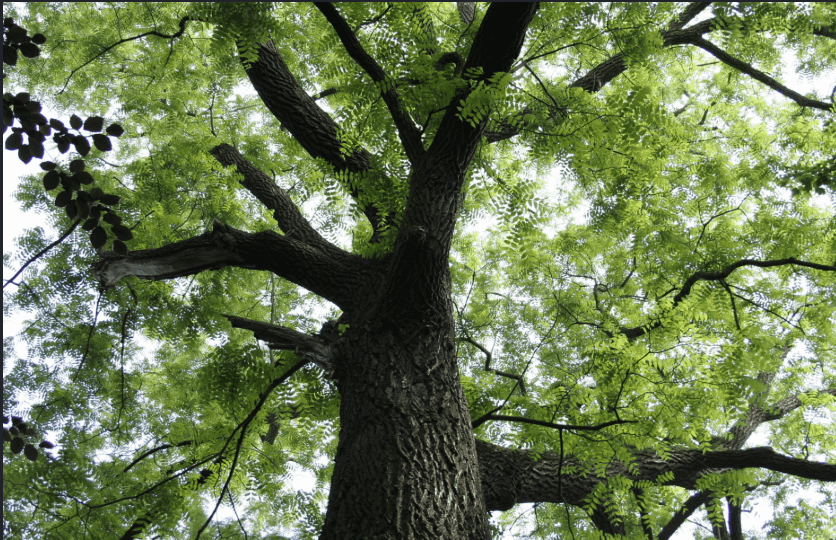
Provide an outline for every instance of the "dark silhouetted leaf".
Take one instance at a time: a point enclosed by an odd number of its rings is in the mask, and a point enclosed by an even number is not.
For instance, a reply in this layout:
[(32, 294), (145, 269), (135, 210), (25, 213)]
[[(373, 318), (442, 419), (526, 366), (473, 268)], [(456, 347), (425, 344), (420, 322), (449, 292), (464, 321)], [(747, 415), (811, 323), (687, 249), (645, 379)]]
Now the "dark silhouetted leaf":
[(88, 203), (80, 199), (76, 199), (77, 217), (82, 219), (86, 219), (89, 215), (89, 207)]
[(86, 165), (84, 160), (78, 159), (72, 160), (69, 164), (69, 168), (70, 172), (75, 173), (82, 171), (84, 171)]
[(66, 127), (64, 126), (63, 122), (57, 119), (53, 118), (49, 120), (49, 125), (54, 129), (58, 131), (66, 131)]
[(82, 171), (75, 174), (74, 177), (80, 184), (85, 185), (92, 184), (94, 180), (93, 176), (89, 172), (85, 171)]
[(24, 56), (28, 58), (34, 58), (40, 56), (40, 48), (36, 45), (32, 43), (21, 43), (19, 47), (20, 52)]
[[(99, 225), (99, 218), (91, 217), (85, 221), (82, 226), (82, 229), (86, 231), (91, 231)], [(92, 210), (91, 213), (92, 215)]]
[(12, 66), (16, 66), (18, 56), (17, 49), (9, 45), (5, 44), (3, 46), (3, 63)]
[(19, 454), (23, 449), (25, 445), (24, 440), (20, 437), (14, 437), (10, 444), (11, 450), (14, 454)]
[(38, 33), (34, 35), (33, 35), (31, 39), (36, 44), (42, 44), (46, 42), (46, 38), (43, 34), (39, 33)]
[(99, 134), (92, 134), (93, 143), (98, 150), (103, 151), (110, 151), (112, 148), (111, 141), (107, 135)]
[(105, 230), (102, 226), (96, 226), (93, 230), (90, 236), (91, 243), (94, 248), (98, 249), (102, 247), (106, 243), (107, 239), (107, 234)]
[(54, 444), (49, 441), (42, 441), (39, 445), (39, 447), (44, 448), (50, 449), (54, 448)]
[(29, 145), (22, 145), (18, 150), (18, 156), (20, 160), (24, 163), (28, 164), (32, 160), (32, 155), (30, 150)]
[(38, 140), (33, 140), (31, 137), (29, 143), (30, 154), (35, 158), (42, 159), (44, 155), (44, 148), (42, 143)]
[(37, 434), (36, 430), (34, 428), (30, 427), (29, 427), (25, 430), (25, 434), (28, 436), (36, 436)]
[(13, 99), (13, 103), (17, 105), (24, 105), (25, 103), (29, 102), (30, 98), (30, 94), (27, 92), (21, 92), (15, 95)]
[(9, 430), (5, 428), (3, 428), (3, 438), (4, 442), (11, 442), (12, 438), (13, 438)]
[(98, 132), (102, 131), (103, 127), (104, 118), (99, 116), (92, 116), (87, 118), (83, 126), (85, 130), (93, 132)]
[(8, 150), (14, 150), (19, 149), (22, 145), (22, 133), (16, 133), (14, 132), (8, 136), (5, 142), (5, 148)]
[(52, 139), (56, 142), (59, 152), (63, 154), (67, 152), (69, 148), (70, 144), (68, 138), (62, 135), (57, 135)]
[(128, 253), (128, 249), (126, 245), (123, 241), (116, 239), (113, 243), (113, 251), (121, 255), (125, 255)]
[(34, 114), (40, 113), (42, 109), (40, 102), (36, 101), (29, 101), (25, 106), (28, 111)]
[(60, 183), (60, 176), (57, 171), (51, 170), (44, 175), (43, 180), (44, 187), (48, 192), (58, 187)]
[(70, 119), (70, 125), (73, 129), (77, 130), (81, 128), (83, 124), (81, 118), (74, 114), (73, 114)]
[(94, 200), (100, 200), (104, 193), (102, 189), (97, 186), (90, 189), (89, 192), (91, 196)]
[(109, 135), (119, 137), (124, 133), (124, 129), (118, 124), (114, 123), (106, 128), (106, 133)]
[(57, 166), (54, 162), (50, 161), (44, 161), (39, 165), (43, 171), (50, 171), (54, 170)]
[(72, 137), (72, 141), (75, 146), (77, 152), (82, 156), (87, 156), (90, 150), (90, 145), (88, 140), (84, 136), (79, 135)]
[(119, 196), (110, 194), (104, 194), (100, 199), (102, 203), (106, 205), (111, 206), (118, 204), (121, 199)]
[(73, 200), (65, 207), (65, 212), (70, 219), (75, 219), (79, 214), (77, 201)]
[(106, 212), (103, 218), (104, 221), (112, 225), (121, 225), (122, 218), (113, 212)]
[(63, 207), (67, 206), (70, 202), (72, 197), (72, 191), (62, 191), (56, 196), (55, 203), (56, 207)]
[(39, 453), (37, 449), (35, 448), (33, 444), (26, 444), (24, 448), (24, 455), (31, 461), (36, 461), (38, 457)]
[(114, 234), (119, 240), (130, 241), (133, 237), (132, 233), (130, 229), (123, 225), (115, 225), (111, 228)]
[(28, 39), (27, 32), (25, 29), (15, 24), (11, 24), (8, 29), (8, 37), (9, 41), (16, 43), (20, 43)]

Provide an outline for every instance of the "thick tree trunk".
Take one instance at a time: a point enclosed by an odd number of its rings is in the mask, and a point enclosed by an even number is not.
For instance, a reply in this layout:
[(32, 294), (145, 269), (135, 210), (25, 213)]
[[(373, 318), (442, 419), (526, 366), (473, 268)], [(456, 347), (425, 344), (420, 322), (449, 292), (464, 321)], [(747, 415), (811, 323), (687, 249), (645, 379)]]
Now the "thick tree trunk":
[(451, 317), (440, 317), (433, 321), (394, 322), (377, 320), (363, 323), (352, 322), (337, 346), (335, 375), (341, 396), (341, 428), (325, 524), (320, 539), (489, 539), (488, 517), (482, 496), (479, 467), (469, 411), (458, 377)]

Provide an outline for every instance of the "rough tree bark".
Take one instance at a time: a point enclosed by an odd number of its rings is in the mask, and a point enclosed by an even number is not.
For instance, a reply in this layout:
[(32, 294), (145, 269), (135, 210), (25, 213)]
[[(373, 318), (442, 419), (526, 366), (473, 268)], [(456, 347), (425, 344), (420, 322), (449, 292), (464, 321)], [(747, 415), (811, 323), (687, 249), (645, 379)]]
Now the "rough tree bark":
[[(730, 441), (707, 453), (691, 450), (672, 451), (666, 458), (635, 451), (636, 467), (613, 461), (604, 477), (564, 472), (584, 468), (581, 457), (546, 454), (537, 458), (529, 451), (505, 448), (476, 439), (458, 373), (448, 257), (467, 168), (481, 139), (499, 140), (515, 134), (514, 130), (486, 135), (484, 121), (474, 127), (456, 117), (456, 107), (449, 107), (431, 145), (425, 150), (415, 125), (401, 105), (396, 87), (383, 94), (412, 167), (409, 195), (391, 255), (369, 260), (346, 252), (327, 241), (304, 218), (287, 194), (234, 148), (224, 143), (211, 151), (222, 166), (236, 166), (244, 186), (272, 211), (282, 232), (247, 233), (217, 222), (203, 235), (163, 247), (120, 255), (105, 252), (96, 270), (103, 285), (110, 286), (128, 275), (149, 279), (169, 279), (228, 266), (268, 270), (325, 298), (343, 310), (340, 332), (333, 321), (314, 335), (229, 315), (232, 326), (248, 329), (275, 348), (292, 350), (321, 364), (335, 381), (341, 397), (339, 441), (322, 539), (407, 539), (489, 539), (488, 510), (505, 510), (524, 502), (554, 502), (581, 506), (597, 484), (612, 476), (656, 480), (662, 473), (673, 472), (668, 484), (694, 490), (698, 478), (707, 472), (754, 466), (820, 480), (836, 480), (836, 466), (784, 457), (767, 448), (740, 449), (757, 425), (780, 417), (801, 404), (796, 396), (765, 407), (755, 401), (748, 417), (732, 430)], [(258, 59), (246, 71), (263, 102), (312, 157), (326, 159), (337, 171), (369, 172), (369, 153), (361, 148), (348, 155), (341, 154), (336, 123), (298, 85), (274, 43), (262, 44)], [(483, 67), (483, 78), (512, 68), (538, 4), (500, 3), (488, 7), (463, 68)], [(317, 5), (353, 58), (375, 82), (387, 77), (332, 5)], [(710, 21), (682, 30), (705, 6), (695, 2), (663, 34), (666, 45), (691, 43), (706, 48), (702, 35), (711, 29)], [(622, 58), (615, 56), (572, 84), (594, 93), (628, 67)], [(386, 213), (355, 186), (348, 186), (378, 236)], [(624, 528), (599, 511), (590, 517), (603, 532), (620, 533)], [(709, 498), (699, 492), (679, 514), (686, 517)], [(468, 23), (473, 20), (472, 4), (459, 6)], [(453, 104), (466, 97), (466, 91), (454, 97)]]

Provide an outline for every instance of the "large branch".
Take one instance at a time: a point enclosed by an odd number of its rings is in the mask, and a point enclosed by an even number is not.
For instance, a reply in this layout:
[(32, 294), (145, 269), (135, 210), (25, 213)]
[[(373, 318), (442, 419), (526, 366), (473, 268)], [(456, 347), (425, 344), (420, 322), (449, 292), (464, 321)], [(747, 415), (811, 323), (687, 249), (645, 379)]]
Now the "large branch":
[(708, 471), (719, 469), (727, 469), (738, 470), (748, 468), (759, 468), (791, 475), (797, 477), (821, 481), (836, 481), (836, 464), (812, 461), (785, 456), (777, 453), (769, 447), (756, 447), (747, 449), (709, 452), (704, 453), (699, 450), (678, 451), (677, 453), (683, 467), (688, 469), (689, 474), (692, 470)]
[[(393, 250), (392, 265), (383, 296), (390, 301), (382, 308), (395, 312), (425, 315), (445, 310), (449, 301), (448, 287), (438, 285), (449, 283), (448, 257), (459, 207), (463, 199), (462, 189), (468, 168), (479, 142), (487, 120), (472, 124), (459, 118), (458, 105), (472, 90), (468, 88), (456, 94), (451, 100), (437, 130), (437, 134), (423, 159), (413, 168), (407, 204)], [(529, 25), (538, 6), (530, 3), (492, 3), (488, 9), (477, 32), (464, 68), (466, 74), (469, 68), (481, 68), (480, 82), (499, 72), (507, 72), (519, 54)]]
[[(671, 308), (675, 307), (689, 295), (694, 285), (700, 281), (717, 281), (726, 279), (733, 271), (745, 266), (752, 266), (762, 268), (768, 268), (778, 266), (793, 265), (826, 271), (836, 271), (836, 266), (804, 261), (792, 257), (784, 259), (763, 261), (747, 259), (740, 260), (727, 266), (722, 270), (715, 272), (698, 271), (688, 278), (683, 284), (679, 292), (674, 296)], [(661, 326), (660, 320), (653, 323), (632, 328), (621, 328), (621, 332), (629, 339), (635, 339)]]
[[(537, 454), (532, 451), (506, 448), (476, 439), (483, 493), (488, 510), (506, 510), (519, 503), (551, 502), (583, 506), (585, 498), (604, 479), (594, 475), (592, 464), (586, 464), (576, 456), (560, 456), (552, 452)], [(621, 476), (634, 480), (657, 481), (662, 474), (673, 473), (673, 478), (663, 484), (695, 489), (697, 480), (706, 473), (751, 468), (759, 468), (820, 481), (836, 481), (836, 465), (793, 458), (779, 454), (766, 446), (741, 450), (705, 452), (699, 450), (672, 450), (665, 460), (649, 452), (637, 452), (630, 467), (617, 460), (612, 461), (607, 470), (607, 477)]]
[(243, 177), (241, 184), (269, 209), (273, 211), (273, 216), (284, 233), (286, 238), (297, 240), (327, 253), (344, 255), (345, 253), (322, 237), (310, 224), (286, 192), (281, 188), (269, 177), (246, 160), (243, 155), (230, 145), (221, 143), (209, 152), (225, 167), (236, 166), (237, 170)]
[(758, 70), (749, 64), (732, 56), (712, 43), (706, 40), (701, 36), (695, 36), (691, 38), (690, 43), (699, 47), (708, 52), (727, 65), (749, 76), (771, 88), (802, 106), (815, 108), (826, 111), (832, 110), (833, 105), (814, 99), (808, 98), (798, 93), (779, 83), (773, 78)]
[(318, 2), (314, 5), (319, 9), (333, 27), (346, 50), (353, 60), (369, 75), (373, 82), (383, 86), (382, 97), (389, 110), (396, 127), (405, 152), (410, 162), (414, 165), (424, 154), (420, 131), (404, 107), (393, 81), (380, 66), (364, 49), (348, 24), (331, 2)]
[(102, 286), (109, 287), (126, 277), (133, 276), (144, 279), (161, 280), (193, 275), (203, 271), (234, 267), (269, 271), (307, 289), (345, 309), (356, 299), (357, 290), (369, 284), (363, 282), (367, 273), (366, 262), (359, 257), (351, 256), (341, 258), (325, 255), (322, 251), (269, 230), (253, 234), (235, 229), (216, 220), (213, 229), (199, 236), (154, 249), (132, 251), (125, 255), (108, 252), (103, 253), (94, 270)]
[[(354, 148), (347, 155), (343, 153), (341, 142), (338, 137), (338, 126), (330, 116), (316, 104), (315, 99), (308, 95), (295, 79), (273, 42), (259, 45), (258, 60), (246, 67), (246, 72), (259, 96), (270, 111), (312, 157), (326, 160), (337, 172), (363, 173), (371, 171), (371, 155), (363, 148)], [(370, 201), (366, 200), (358, 187), (349, 185), (345, 187), (357, 201), (375, 232), (373, 238), (377, 238), (384, 221), (380, 210)], [(382, 174), (379, 170), (375, 174)]]

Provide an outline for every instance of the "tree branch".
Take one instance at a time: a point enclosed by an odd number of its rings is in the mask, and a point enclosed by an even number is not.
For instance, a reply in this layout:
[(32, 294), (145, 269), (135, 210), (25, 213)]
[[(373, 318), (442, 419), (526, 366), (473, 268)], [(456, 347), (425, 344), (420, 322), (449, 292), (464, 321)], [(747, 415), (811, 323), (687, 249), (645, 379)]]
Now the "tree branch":
[(638, 423), (636, 421), (624, 420), (614, 420), (591, 426), (560, 424), (523, 417), (502, 415), (490, 413), (473, 422), (474, 428), (489, 420), (497, 420), (537, 425), (556, 429), (576, 431), (596, 431), (614, 425)]
[(708, 452), (704, 453), (698, 450), (681, 451), (684, 455), (690, 457), (690, 466), (697, 467), (702, 470), (719, 469), (731, 469), (760, 468), (791, 475), (797, 477), (821, 481), (836, 481), (836, 464), (810, 461), (782, 455), (777, 453), (769, 447), (756, 447), (751, 449)]
[[(312, 157), (324, 159), (338, 172), (367, 173), (388, 185), (390, 181), (383, 176), (382, 172), (372, 170), (370, 153), (364, 148), (351, 148), (347, 155), (338, 136), (338, 126), (330, 116), (316, 104), (316, 100), (307, 94), (294, 78), (273, 42), (260, 44), (257, 61), (245, 67), (248, 76), (259, 96), (270, 111)], [(358, 203), (373, 229), (372, 242), (378, 241), (381, 228), (387, 223), (394, 223), (395, 217), (384, 219), (381, 210), (365, 197), (358, 186), (343, 182), (344, 187)]]
[(510, 378), (517, 381), (522, 395), (526, 395), (526, 390), (522, 376), (501, 371), (491, 367), (492, 355), (490, 351), (482, 345), (471, 338), (466, 329), (462, 328), (465, 334), (465, 337), (459, 339), (467, 342), (479, 349), (486, 357), (484, 370), (495, 373), (503, 377)]
[(124, 38), (117, 41), (106, 47), (102, 47), (100, 52), (70, 72), (62, 88), (56, 95), (62, 94), (66, 89), (70, 80), (75, 73), (91, 63), (115, 47), (124, 43), (141, 39), (148, 36), (155, 36), (170, 39), (175, 39), (180, 37), (184, 34), (186, 27), (186, 23), (190, 21), (201, 20), (188, 16), (183, 16), (178, 24), (179, 30), (173, 34), (165, 34), (155, 30), (142, 33), (128, 38)]
[(826, 37), (831, 39), (836, 40), (836, 33), (831, 26), (821, 26), (813, 30), (813, 34), (817, 36)]
[(668, 31), (675, 31), (680, 30), (687, 24), (703, 11), (710, 6), (712, 2), (692, 2), (687, 7), (676, 19), (669, 24)]
[(758, 70), (749, 64), (732, 56), (712, 43), (699, 36), (693, 36), (690, 42), (708, 52), (727, 65), (741, 72), (746, 74), (769, 87), (800, 105), (804, 107), (809, 107), (827, 111), (831, 110), (832, 105), (824, 102), (806, 97), (779, 83), (773, 78)]
[(9, 279), (4, 282), (3, 289), (7, 285), (13, 283), (16, 278), (33, 262), (45, 254), (50, 250), (65, 240), (77, 227), (83, 221), (80, 219), (76, 219), (71, 225), (59, 238), (43, 249), (26, 261), (22, 267)]
[[(413, 168), (406, 208), (395, 242), (384, 297), (392, 300), (380, 307), (391, 316), (405, 315), (407, 311), (416, 316), (431, 316), (447, 308), (449, 300), (448, 288), (438, 286), (449, 283), (448, 258), (459, 208), (463, 198), (462, 189), (470, 162), (480, 141), (487, 119), (473, 125), (459, 118), (457, 106), (472, 90), (466, 87), (452, 98), (437, 130), (437, 134), (423, 159)], [(489, 6), (477, 33), (464, 67), (465, 74), (471, 68), (482, 68), (481, 80), (486, 80), (495, 73), (508, 71), (521, 50), (527, 28), (537, 9), (537, 4), (521, 3), (494, 3)]]
[(393, 81), (380, 66), (364, 49), (345, 20), (331, 2), (318, 2), (314, 4), (326, 18), (336, 32), (346, 50), (353, 60), (383, 89), (381, 93), (383, 99), (387, 106), (395, 124), (405, 152), (410, 162), (414, 165), (424, 154), (420, 131), (403, 106)]
[(355, 300), (356, 289), (366, 286), (362, 279), (366, 276), (366, 261), (356, 256), (347, 256), (340, 259), (327, 255), (305, 244), (270, 231), (247, 233), (222, 224), (216, 220), (213, 229), (201, 235), (156, 249), (133, 251), (123, 256), (110, 251), (103, 253), (94, 270), (102, 286), (110, 287), (125, 277), (134, 276), (144, 279), (161, 280), (193, 275), (203, 271), (234, 267), (269, 271), (309, 290), (345, 309)]
[(251, 331), (257, 339), (267, 342), (269, 347), (273, 349), (290, 350), (304, 358), (313, 361), (329, 373), (333, 371), (333, 365), (330, 346), (326, 340), (321, 337), (309, 335), (283, 326), (266, 323), (230, 315), (224, 315), (230, 322), (234, 328), (239, 328)]
[(668, 540), (689, 517), (701, 506), (709, 500), (709, 494), (705, 492), (697, 492), (690, 497), (686, 502), (674, 515), (663, 528), (660, 532), (657, 540)]
[[(781, 455), (766, 447), (710, 452), (699, 450), (671, 450), (664, 460), (654, 453), (646, 451), (634, 452), (634, 459), (629, 465), (617, 460), (610, 460), (604, 478), (592, 472), (593, 464), (586, 464), (576, 456), (560, 456), (553, 452), (536, 453), (532, 451), (506, 448), (476, 439), (483, 492), (488, 510), (506, 510), (519, 503), (536, 502), (564, 503), (583, 507), (586, 503), (586, 498), (600, 482), (612, 477), (657, 481), (662, 474), (673, 473), (673, 478), (663, 484), (695, 489), (696, 481), (707, 472), (719, 472), (749, 468), (760, 468), (820, 481), (836, 481), (836, 465), (793, 458)], [(660, 540), (668, 538), (694, 510), (706, 501), (709, 494), (698, 493), (676, 514), (659, 535)]]
[[(699, 281), (716, 281), (725, 279), (736, 269), (746, 266), (752, 266), (762, 268), (768, 268), (778, 266), (793, 265), (826, 271), (836, 271), (836, 266), (803, 261), (791, 257), (784, 259), (763, 261), (748, 259), (743, 259), (729, 265), (717, 272), (710, 272), (700, 271), (696, 272), (685, 281), (679, 292), (675, 295), (671, 308), (676, 307), (683, 299), (689, 295), (694, 285)], [(631, 340), (641, 336), (652, 330), (661, 326), (661, 322), (657, 321), (650, 324), (632, 328), (621, 328), (621, 332)]]
[(226, 144), (222, 144), (212, 149), (210, 153), (225, 167), (236, 166), (238, 172), (244, 177), (241, 184), (255, 196), (267, 208), (274, 211), (273, 216), (284, 233), (286, 238), (300, 241), (329, 254), (348, 255), (344, 251), (331, 244), (316, 231), (302, 214), (286, 192), (269, 177), (250, 163), (233, 146)]

